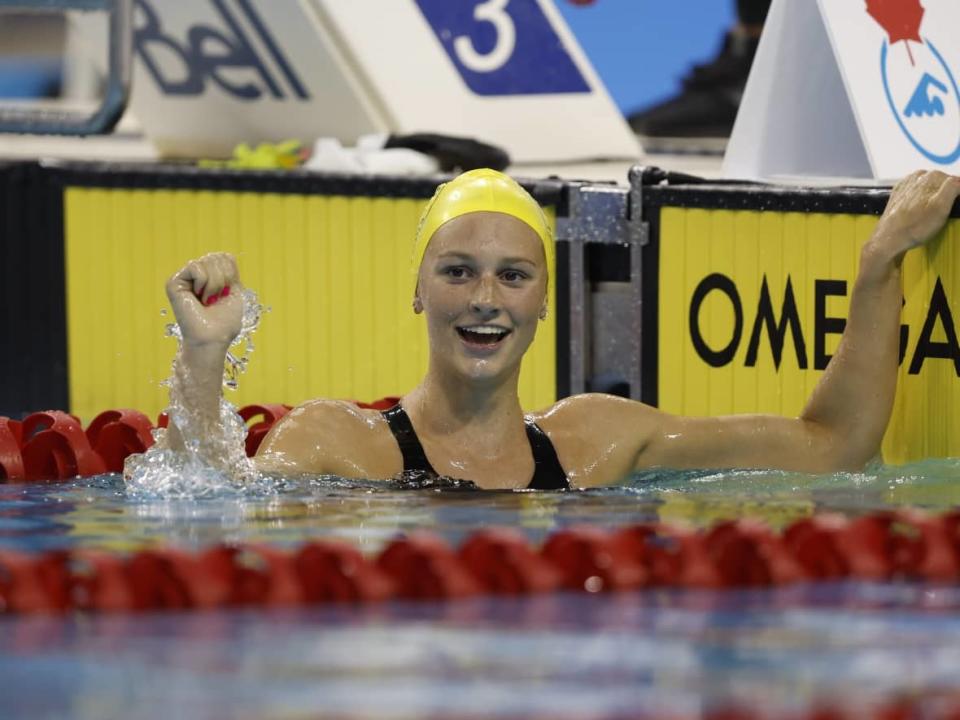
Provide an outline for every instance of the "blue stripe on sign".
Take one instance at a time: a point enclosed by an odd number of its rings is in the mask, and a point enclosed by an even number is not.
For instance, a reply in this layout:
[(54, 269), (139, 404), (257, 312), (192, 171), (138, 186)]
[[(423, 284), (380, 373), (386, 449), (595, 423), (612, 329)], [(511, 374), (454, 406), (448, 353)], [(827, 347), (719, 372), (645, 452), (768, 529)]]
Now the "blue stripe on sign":
[(454, 2), (447, 0), (416, 0), (417, 4), (466, 84), (475, 94), (487, 96), (574, 93), (589, 93), (591, 89), (569, 54), (536, 0), (470, 0)]
[(258, 33), (279, 68), (285, 77), (290, 87), (299, 98), (304, 100), (309, 99), (309, 95), (293, 68), (281, 51), (252, 5), (248, 0), (237, 0), (238, 4)]

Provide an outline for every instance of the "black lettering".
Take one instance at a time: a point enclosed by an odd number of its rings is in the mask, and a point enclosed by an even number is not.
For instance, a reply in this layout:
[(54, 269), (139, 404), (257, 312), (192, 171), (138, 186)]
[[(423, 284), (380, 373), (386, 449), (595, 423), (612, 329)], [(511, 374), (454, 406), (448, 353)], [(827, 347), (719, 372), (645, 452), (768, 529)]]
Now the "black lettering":
[[(902, 365), (905, 358), (907, 348), (909, 340), (909, 326), (902, 322), (900, 328), (899, 349), (898, 366)], [(905, 305), (905, 298), (902, 298), (901, 311)]]
[(253, 5), (247, 0), (237, 0), (238, 4), (250, 23), (255, 29), (280, 70), (285, 77), (290, 87), (299, 98), (305, 100), (310, 98), (300, 79), (269, 32), (266, 26), (255, 11)]
[[(213, 4), (236, 38), (236, 43), (212, 28), (198, 26), (191, 28), (188, 34), (200, 68), (226, 91), (244, 99), (258, 99), (262, 93), (259, 86), (250, 82), (240, 85), (232, 84), (220, 74), (219, 69), (231, 67), (252, 68), (257, 71), (273, 97), (279, 99), (283, 97), (283, 93), (256, 53), (246, 35), (222, 0), (213, 0)], [(231, 51), (225, 53), (209, 55), (204, 53), (204, 42), (210, 39), (217, 40)]]
[[(938, 276), (931, 300), (929, 309), (920, 334), (915, 352), (909, 368), (909, 374), (915, 375), (920, 373), (925, 359), (930, 358), (949, 359), (953, 361), (956, 374), (960, 378), (960, 349), (950, 307), (940, 277)], [(946, 342), (935, 342), (930, 340), (938, 320), (942, 324), (947, 340)]]
[[(719, 273), (714, 273), (704, 278), (695, 289), (691, 301), (689, 321), (691, 340), (698, 355), (711, 367), (721, 367), (732, 362), (740, 341), (743, 329), (743, 311), (741, 301), (734, 282), (728, 277)], [(720, 350), (713, 350), (705, 341), (700, 330), (699, 321), (700, 308), (709, 293), (716, 290), (721, 292), (727, 296), (733, 308), (735, 317), (733, 334), (728, 344)]]
[[(148, 0), (135, 0), (140, 19), (133, 36), (133, 44), (145, 67), (162, 92), (169, 95), (198, 95), (203, 92), (207, 76), (228, 94), (243, 100), (256, 100), (264, 94), (264, 88), (273, 98), (283, 99), (284, 92), (256, 51), (246, 32), (224, 0), (210, 0), (213, 6), (230, 31), (226, 32), (206, 25), (199, 24), (189, 27), (184, 46), (164, 33), (158, 13)], [(310, 98), (303, 85), (250, 3), (242, 2), (240, 8), (277, 64), (294, 93), (302, 99)], [(158, 50), (167, 58), (171, 55), (178, 59), (183, 71), (178, 79), (164, 74), (158, 56)], [(247, 74), (244, 82), (236, 75), (237, 71)]]
[(846, 281), (838, 280), (815, 280), (815, 324), (814, 328), (815, 338), (814, 361), (814, 370), (825, 370), (832, 356), (827, 354), (825, 350), (825, 342), (827, 334), (840, 334), (844, 332), (846, 322), (845, 318), (830, 317), (826, 316), (826, 298), (832, 296), (846, 296), (847, 290)]
[(807, 369), (806, 349), (791, 280), (788, 274), (780, 322), (776, 321), (766, 276), (764, 274), (758, 305), (756, 318), (749, 342), (745, 364), (748, 368), (756, 365), (762, 329), (766, 327), (774, 362), (775, 368), (779, 369), (787, 329), (789, 326), (793, 339), (799, 369)]
[[(145, 22), (138, 24), (133, 34), (133, 44), (145, 67), (163, 93), (173, 95), (189, 95), (202, 93), (203, 88), (203, 77), (191, 61), (191, 54), (188, 49), (181, 46), (172, 38), (164, 34), (157, 13), (146, 0), (136, 0), (136, 8)], [(183, 79), (178, 81), (164, 76), (153, 54), (157, 48), (164, 48), (181, 60), (183, 68)]]

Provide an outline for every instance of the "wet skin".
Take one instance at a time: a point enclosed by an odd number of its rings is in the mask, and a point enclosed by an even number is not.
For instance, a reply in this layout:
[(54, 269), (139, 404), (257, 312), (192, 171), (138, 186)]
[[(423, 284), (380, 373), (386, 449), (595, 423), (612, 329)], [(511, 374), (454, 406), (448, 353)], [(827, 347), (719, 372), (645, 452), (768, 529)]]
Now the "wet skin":
[[(564, 399), (531, 416), (549, 436), (574, 488), (613, 484), (635, 470), (651, 467), (761, 467), (820, 472), (861, 467), (878, 452), (892, 406), (896, 383), (902, 257), (910, 249), (926, 242), (942, 227), (960, 190), (960, 180), (937, 172), (919, 172), (898, 183), (871, 239), (863, 247), (846, 330), (833, 359), (798, 418), (759, 415), (700, 418), (673, 416), (635, 401), (591, 393)], [(517, 389), (521, 360), (533, 339), (545, 306), (548, 272), (539, 238), (527, 225), (509, 215), (476, 211), (445, 223), (432, 238), (420, 269), (413, 311), (425, 313), (431, 352), (428, 372), (421, 383), (402, 399), (432, 465), (442, 474), (474, 480), (483, 488), (522, 488), (533, 475), (533, 458), (524, 430)], [(403, 470), (399, 448), (380, 414), (337, 401), (315, 400), (298, 407), (278, 423), (262, 445), (256, 462), (262, 469), (290, 473), (329, 473), (347, 477), (392, 478)], [(240, 292), (206, 306), (192, 294), (201, 286), (211, 296), (224, 286), (240, 284), (233, 258), (220, 254), (196, 260), (171, 279), (167, 289), (185, 337), (181, 362), (191, 373), (197, 412), (212, 413), (218, 402), (226, 337), (239, 330)]]

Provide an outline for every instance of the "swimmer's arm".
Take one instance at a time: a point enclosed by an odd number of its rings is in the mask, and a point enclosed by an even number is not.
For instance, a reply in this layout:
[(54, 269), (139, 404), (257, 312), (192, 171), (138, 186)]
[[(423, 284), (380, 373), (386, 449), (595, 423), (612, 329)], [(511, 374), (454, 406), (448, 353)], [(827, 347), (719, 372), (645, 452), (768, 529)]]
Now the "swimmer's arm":
[(643, 452), (638, 455), (638, 466), (703, 467), (764, 467), (816, 472), (858, 469), (878, 454), (894, 401), (899, 353), (899, 321), (902, 298), (901, 281), (902, 258), (908, 250), (926, 242), (942, 228), (960, 191), (960, 180), (937, 172), (923, 172), (910, 175), (895, 188), (873, 235), (862, 250), (858, 275), (852, 292), (847, 325), (836, 352), (798, 419), (769, 416), (737, 416), (717, 418), (683, 418), (664, 415), (647, 421), (657, 428), (650, 432)]
[[(225, 360), (228, 349), (240, 331), (243, 312), (243, 294), (235, 259), (226, 253), (212, 253), (190, 262), (170, 278), (166, 285), (166, 292), (181, 332), (181, 347), (174, 362), (171, 392), (182, 400), (182, 410), (189, 420), (190, 429), (180, 428), (173, 417), (163, 441), (166, 446), (175, 450), (184, 448), (184, 432), (190, 435), (189, 440), (204, 440), (221, 434), (220, 407)], [(212, 448), (218, 445), (201, 443)]]
[(790, 418), (771, 415), (737, 415), (717, 417), (694, 417), (674, 416), (651, 409), (660, 418), (634, 462), (634, 471), (657, 467), (696, 469), (764, 468), (816, 473), (859, 468), (875, 454), (875, 450), (855, 454), (857, 450), (828, 428), (802, 418)]
[(925, 244), (942, 229), (960, 192), (960, 179), (937, 172), (917, 172), (904, 179), (894, 189), (873, 234), (861, 251), (859, 270), (851, 296), (848, 320), (838, 348), (802, 412), (799, 421), (818, 436), (827, 436), (828, 449), (837, 469), (858, 468), (877, 455), (888, 424), (896, 392), (899, 355), (899, 337), (902, 296), (901, 268), (904, 256), (911, 249)]
[[(585, 448), (582, 463), (573, 462), (570, 467), (582, 467), (586, 470), (576, 480), (578, 486), (608, 485), (635, 472), (658, 467), (680, 469), (709, 469), (754, 468), (779, 469), (813, 473), (859, 468), (872, 457), (876, 450), (855, 457), (855, 443), (814, 421), (763, 414), (698, 417), (673, 415), (634, 401), (606, 396), (595, 396), (594, 404), (603, 406), (603, 412), (595, 412), (580, 440)], [(596, 472), (585, 460), (592, 455)]]
[(402, 468), (402, 458), (396, 443), (379, 413), (362, 410), (351, 403), (331, 400), (314, 400), (297, 407), (278, 421), (264, 439), (253, 461), (259, 471), (289, 475), (311, 474), (320, 475), (334, 475), (345, 478), (386, 479), (397, 476)]
[(877, 454), (891, 413), (896, 384), (901, 296), (899, 263), (892, 262), (871, 240), (862, 250), (860, 269), (852, 294), (847, 326), (837, 350), (799, 417), (791, 418), (767, 415), (742, 415), (718, 417), (681, 417), (662, 414), (639, 464), (683, 468), (771, 468), (807, 472), (827, 472), (859, 469)]
[[(183, 399), (184, 411), (189, 414), (191, 425), (207, 435), (219, 433), (221, 424), (220, 406), (225, 359), (227, 350), (214, 347), (197, 347), (183, 346), (174, 361), (171, 383), (177, 384), (177, 394)], [(184, 437), (176, 421), (172, 417), (162, 441), (165, 447), (174, 450), (184, 450)]]
[(833, 470), (830, 437), (821, 433), (819, 426), (801, 420), (769, 415), (742, 415), (719, 417), (689, 417), (673, 415), (638, 402), (608, 395), (585, 394), (563, 400), (538, 420), (554, 441), (563, 465), (574, 487), (587, 487), (614, 483), (637, 471), (658, 467), (682, 469), (735, 468), (778, 468), (814, 472)]

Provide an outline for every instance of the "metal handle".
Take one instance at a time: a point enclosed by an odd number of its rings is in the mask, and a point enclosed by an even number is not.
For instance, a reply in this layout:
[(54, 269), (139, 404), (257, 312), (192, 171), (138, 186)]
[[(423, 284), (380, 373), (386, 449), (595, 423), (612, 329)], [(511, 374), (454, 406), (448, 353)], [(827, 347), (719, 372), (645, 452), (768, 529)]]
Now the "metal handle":
[(77, 11), (99, 11), (109, 13), (108, 75), (104, 97), (99, 107), (91, 114), (62, 109), (16, 106), (0, 102), (0, 132), (11, 133), (73, 135), (105, 134), (112, 130), (125, 110), (129, 94), (132, 45), (132, 0), (0, 0), (0, 9), (14, 9), (58, 12)]
[[(620, 186), (584, 184), (570, 187), (567, 218), (558, 218), (557, 242), (570, 244), (567, 277), (557, 281), (568, 283), (567, 320), (569, 331), (569, 376), (566, 388), (571, 395), (591, 390), (590, 384), (605, 363), (616, 365), (629, 388), (629, 396), (637, 400), (643, 397), (642, 336), (643, 272), (642, 259), (643, 248), (648, 242), (649, 227), (643, 219), (640, 188), (633, 187), (629, 190)], [(616, 245), (629, 252), (628, 282), (609, 284), (622, 286), (619, 300), (624, 305), (612, 320), (616, 327), (598, 325), (594, 310), (598, 297), (586, 264), (587, 248), (592, 245)], [(605, 340), (614, 336), (625, 339), (615, 350), (626, 355), (614, 359), (603, 356), (606, 351)]]

